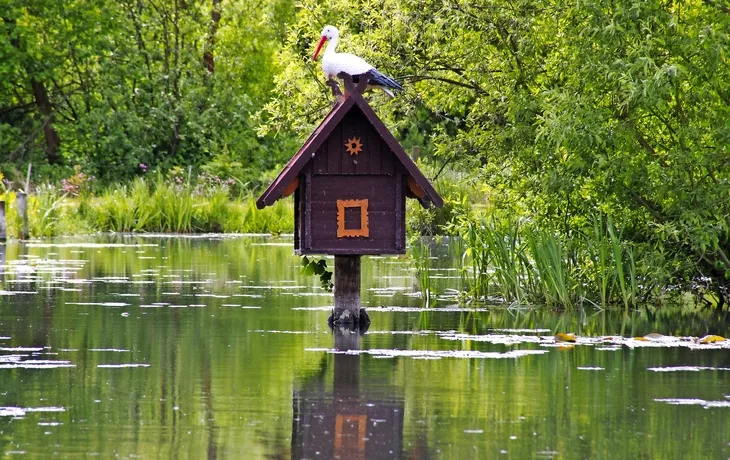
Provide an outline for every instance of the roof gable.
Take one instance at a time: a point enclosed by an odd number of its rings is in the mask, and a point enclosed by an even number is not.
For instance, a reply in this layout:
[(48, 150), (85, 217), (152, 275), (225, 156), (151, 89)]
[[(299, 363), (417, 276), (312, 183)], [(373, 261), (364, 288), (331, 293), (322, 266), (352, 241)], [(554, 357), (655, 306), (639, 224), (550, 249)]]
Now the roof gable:
[(296, 179), (300, 172), (313, 157), (319, 148), (328, 138), (333, 131), (351, 110), (359, 110), (392, 152), (407, 172), (409, 177), (409, 186), (412, 180), (423, 192), (417, 197), (424, 207), (429, 207), (429, 202), (440, 208), (444, 202), (408, 155), (361, 95), (360, 90), (364, 88), (367, 78), (361, 78), (357, 89), (348, 75), (344, 79), (348, 94), (341, 103), (335, 106), (318, 126), (284, 168), (259, 198), (256, 204), (259, 209), (272, 204), (283, 196), (284, 190)]

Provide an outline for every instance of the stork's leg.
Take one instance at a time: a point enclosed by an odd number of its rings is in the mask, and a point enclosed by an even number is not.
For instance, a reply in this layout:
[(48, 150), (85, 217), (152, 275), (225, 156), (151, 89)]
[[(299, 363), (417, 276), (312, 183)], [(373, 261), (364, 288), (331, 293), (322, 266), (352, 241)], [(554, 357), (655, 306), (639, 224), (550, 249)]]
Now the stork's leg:
[(341, 92), (339, 84), (337, 81), (330, 77), (326, 82), (326, 85), (330, 87), (334, 96), (336, 97), (338, 96), (342, 96), (342, 92)]

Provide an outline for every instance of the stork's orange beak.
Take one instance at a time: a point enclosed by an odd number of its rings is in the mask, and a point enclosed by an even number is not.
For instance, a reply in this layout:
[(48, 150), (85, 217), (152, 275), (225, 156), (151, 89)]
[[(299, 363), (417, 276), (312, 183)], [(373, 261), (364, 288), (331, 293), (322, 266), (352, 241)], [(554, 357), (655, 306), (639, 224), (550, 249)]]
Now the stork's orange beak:
[(316, 59), (321, 49), (325, 42), (326, 42), (327, 38), (326, 36), (322, 36), (319, 42), (315, 52), (312, 59), (314, 61), (316, 61)]

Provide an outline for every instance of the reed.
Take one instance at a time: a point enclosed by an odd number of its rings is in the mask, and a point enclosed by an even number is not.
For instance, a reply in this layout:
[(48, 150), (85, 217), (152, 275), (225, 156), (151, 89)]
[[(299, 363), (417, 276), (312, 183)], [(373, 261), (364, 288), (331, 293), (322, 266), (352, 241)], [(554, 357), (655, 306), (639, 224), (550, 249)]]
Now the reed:
[(41, 186), (36, 191), (31, 200), (31, 235), (39, 237), (51, 237), (58, 235), (58, 229), (61, 218), (61, 210), (64, 199), (54, 188), (46, 186)]
[(610, 218), (595, 217), (589, 231), (576, 238), (569, 238), (555, 231), (538, 227), (535, 223), (525, 224), (514, 218), (486, 216), (462, 216), (452, 224), (451, 230), (459, 233), (463, 247), (462, 266), (468, 297), (477, 300), (487, 300), (491, 294), (510, 304), (543, 303), (551, 307), (572, 308), (585, 301), (603, 308), (617, 304), (623, 305), (625, 309), (636, 306), (642, 290), (636, 262), (637, 256), (633, 247), (621, 239), (621, 232)]
[(468, 290), (471, 296), (477, 299), (485, 300), (489, 297), (490, 279), (489, 275), (490, 257), (490, 252), (485, 241), (490, 235), (487, 222), (483, 219), (478, 220), (467, 218), (462, 218), (458, 226), (461, 238), (463, 239), (466, 247), (462, 257), (462, 270), (466, 271), (466, 277), (469, 281)]
[(549, 306), (573, 307), (574, 303), (574, 291), (575, 287), (570, 271), (569, 259), (567, 257), (566, 244), (553, 232), (531, 228), (526, 233), (526, 238), (530, 250), (530, 254), (538, 283), (540, 295)]
[(113, 190), (106, 190), (101, 197), (100, 202), (104, 204), (97, 208), (95, 213), (96, 217), (96, 223), (101, 231), (120, 232), (131, 232), (135, 227), (134, 210), (134, 204), (128, 195), (126, 186), (122, 186)]
[(193, 212), (195, 204), (189, 185), (158, 182), (151, 198), (153, 205), (160, 212), (156, 214), (157, 228), (162, 232), (185, 233), (189, 233), (193, 231)]
[(588, 282), (592, 286), (596, 289), (597, 297), (602, 307), (606, 308), (609, 304), (612, 297), (615, 284), (613, 249), (612, 242), (608, 227), (613, 225), (611, 218), (605, 224), (601, 215), (593, 219), (592, 226), (592, 233), (584, 236), (584, 241), (587, 259), (585, 266), (585, 276)]
[(410, 253), (414, 268), (418, 285), (421, 295), (426, 307), (430, 306), (432, 293), (431, 272), (431, 249), (429, 244), (422, 238), (415, 238), (410, 246)]
[(506, 302), (511, 303), (515, 302), (520, 303), (526, 298), (524, 280), (532, 277), (528, 259), (525, 253), (525, 245), (521, 244), (520, 234), (521, 230), (520, 222), (509, 220), (501, 222), (494, 220), (489, 224), (483, 224), (485, 233), (484, 244), (486, 250), (490, 253), (488, 258), (491, 262), (493, 272), (492, 279), (499, 289)]
[(631, 306), (636, 305), (638, 294), (638, 284), (635, 260), (633, 251), (629, 246), (625, 246), (620, 240), (621, 232), (617, 232), (613, 225), (609, 223), (608, 230), (610, 236), (612, 252), (615, 264), (615, 274), (621, 295), (621, 299), (626, 310)]

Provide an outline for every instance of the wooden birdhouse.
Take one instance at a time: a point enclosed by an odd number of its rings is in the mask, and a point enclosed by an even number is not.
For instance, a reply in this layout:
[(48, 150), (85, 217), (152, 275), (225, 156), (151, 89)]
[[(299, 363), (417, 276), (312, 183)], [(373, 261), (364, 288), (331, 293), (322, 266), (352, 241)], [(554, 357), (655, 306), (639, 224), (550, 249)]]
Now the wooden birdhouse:
[(367, 84), (368, 75), (352, 76), (340, 74), (345, 83), (346, 93), (324, 119), (257, 201), (257, 207), (261, 209), (286, 196), (293, 195), (295, 206), (294, 248), (297, 254), (335, 254), (335, 308), (332, 316), (348, 321), (348, 313), (357, 324), (360, 307), (360, 255), (402, 254), (406, 252), (405, 229), (405, 201), (407, 197), (416, 199), (425, 207), (443, 205), (442, 199), (361, 95)]
[(272, 204), (279, 199), (293, 194), (295, 205), (294, 249), (299, 254), (367, 255), (405, 254), (405, 197), (415, 198), (425, 207), (443, 205), (442, 199), (351, 82), (345, 81), (350, 88), (344, 100), (333, 108), (257, 201), (258, 209)]

